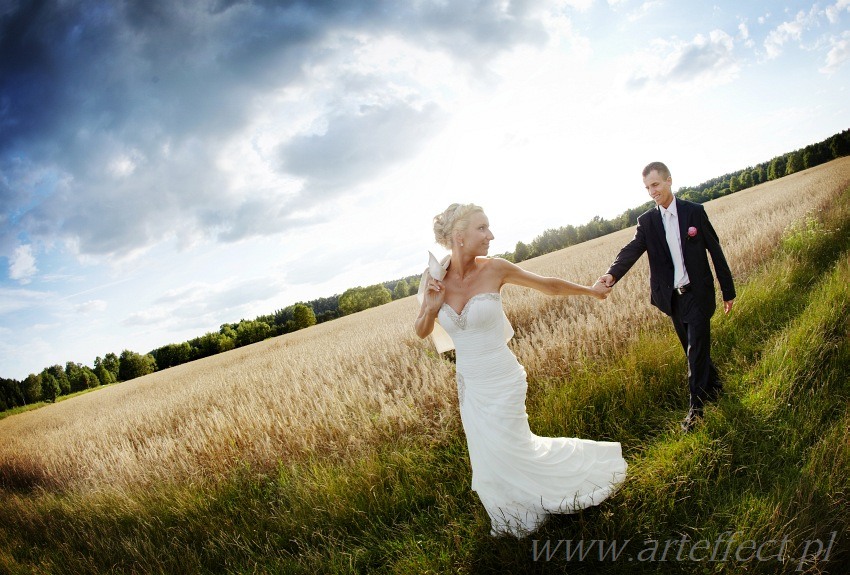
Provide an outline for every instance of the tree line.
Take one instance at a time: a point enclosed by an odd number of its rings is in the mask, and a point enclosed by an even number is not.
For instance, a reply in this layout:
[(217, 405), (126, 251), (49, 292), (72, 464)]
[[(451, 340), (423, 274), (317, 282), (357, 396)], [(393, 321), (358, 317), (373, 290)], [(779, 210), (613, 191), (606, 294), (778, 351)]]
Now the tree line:
[[(20, 381), (0, 377), (0, 411), (42, 402), (53, 402), (60, 396), (131, 379), (281, 335), (406, 297), (418, 290), (420, 275), (413, 275), (401, 279), (370, 286), (350, 288), (342, 294), (295, 304), (255, 319), (223, 324), (217, 332), (211, 332), (184, 342), (162, 346), (143, 355), (126, 349), (119, 355), (111, 353), (96, 358), (92, 367), (68, 361), (65, 366), (53, 365)], [(850, 130), (844, 130), (823, 141), (773, 158), (769, 161), (712, 179), (697, 186), (680, 188), (676, 195), (680, 198), (702, 203), (842, 157), (850, 155)], [(518, 242), (514, 251), (496, 255), (514, 262), (519, 262), (574, 245), (635, 225), (637, 217), (652, 206), (654, 202), (649, 201), (610, 220), (596, 216), (586, 224), (546, 230), (529, 243)]]

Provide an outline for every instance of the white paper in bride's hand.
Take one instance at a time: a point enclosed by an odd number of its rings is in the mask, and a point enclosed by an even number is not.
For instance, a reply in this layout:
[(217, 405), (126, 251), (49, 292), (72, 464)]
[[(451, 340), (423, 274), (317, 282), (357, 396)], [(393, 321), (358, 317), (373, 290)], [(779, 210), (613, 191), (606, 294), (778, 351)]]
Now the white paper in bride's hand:
[(428, 266), (430, 275), (439, 281), (442, 281), (446, 274), (446, 270), (440, 264), (440, 263), (433, 254), (429, 250), (429, 262)]

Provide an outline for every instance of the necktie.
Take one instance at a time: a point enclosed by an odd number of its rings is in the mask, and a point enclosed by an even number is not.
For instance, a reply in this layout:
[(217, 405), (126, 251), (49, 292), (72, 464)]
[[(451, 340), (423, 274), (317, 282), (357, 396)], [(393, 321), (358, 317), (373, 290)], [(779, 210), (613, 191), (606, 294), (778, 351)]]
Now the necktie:
[(683, 283), (683, 277), (685, 274), (677, 221), (672, 212), (664, 210), (666, 239), (671, 253), (674, 266), (674, 287), (680, 287)]

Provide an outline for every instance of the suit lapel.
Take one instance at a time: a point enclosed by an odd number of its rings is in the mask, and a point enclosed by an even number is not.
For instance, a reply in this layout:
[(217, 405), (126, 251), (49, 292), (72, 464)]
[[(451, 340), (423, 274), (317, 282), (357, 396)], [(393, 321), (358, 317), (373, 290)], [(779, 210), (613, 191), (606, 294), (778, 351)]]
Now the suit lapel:
[(666, 241), (665, 231), (662, 219), (661, 213), (657, 205), (652, 211), (651, 217), (654, 229), (660, 238), (664, 241)]
[(680, 231), (680, 236), (682, 244), (683, 254), (684, 252), (684, 244), (687, 237), (687, 230), (689, 226), (690, 214), (690, 210), (687, 204), (677, 198), (676, 197), (678, 220)]
[(650, 217), (652, 221), (652, 226), (657, 235), (659, 250), (663, 257), (672, 265), (672, 258), (669, 247), (666, 240), (666, 234), (661, 213), (657, 206), (652, 209)]

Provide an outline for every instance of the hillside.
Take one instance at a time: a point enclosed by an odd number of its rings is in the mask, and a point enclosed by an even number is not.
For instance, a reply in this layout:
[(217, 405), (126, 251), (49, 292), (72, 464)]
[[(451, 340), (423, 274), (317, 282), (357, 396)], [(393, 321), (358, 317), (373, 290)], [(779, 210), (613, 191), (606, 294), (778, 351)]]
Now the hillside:
[[(636, 552), (649, 540), (715, 541), (728, 529), (742, 541), (788, 540), (787, 561), (729, 561), (700, 564), (708, 572), (842, 572), (848, 561), (850, 446), (848, 288), (850, 274), (850, 158), (844, 158), (706, 203), (740, 289), (732, 316), (715, 318), (716, 358), (730, 389), (698, 433), (683, 438), (675, 430), (686, 404), (683, 360), (667, 320), (648, 304), (646, 263), (639, 263), (605, 302), (576, 298), (555, 299), (513, 287), (504, 289), (505, 309), (517, 332), (511, 346), (530, 377), (528, 412), (536, 433), (621, 440), (631, 469), (626, 487), (610, 503), (572, 517), (554, 518), (533, 541), (490, 540), (483, 511), (469, 490), (469, 471), (457, 412), (452, 363), (411, 333), (417, 305), (413, 297), (0, 420), (0, 569), (10, 572), (465, 572), (577, 572), (587, 565), (543, 545), (542, 540), (633, 541)], [(521, 263), (531, 271), (591, 284), (634, 231), (623, 231)], [(694, 572), (695, 561), (645, 561), (632, 554), (633, 562), (604, 559), (587, 572)], [(824, 544), (816, 558), (814, 540)]]

